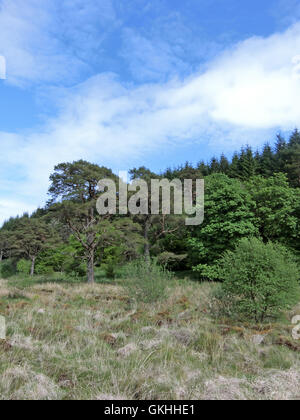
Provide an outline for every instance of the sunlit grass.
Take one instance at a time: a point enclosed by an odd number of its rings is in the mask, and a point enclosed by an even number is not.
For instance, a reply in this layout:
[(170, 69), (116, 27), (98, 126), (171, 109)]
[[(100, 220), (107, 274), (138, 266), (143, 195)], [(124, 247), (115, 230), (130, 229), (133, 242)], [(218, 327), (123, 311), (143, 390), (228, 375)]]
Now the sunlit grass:
[[(300, 352), (297, 348), (298, 343), (292, 340), (290, 320), (292, 314), (287, 314), (281, 322), (259, 326), (251, 324), (235, 324), (225, 319), (215, 319), (212, 315), (211, 290), (216, 286), (206, 283), (202, 284), (184, 279), (170, 283), (165, 299), (154, 303), (135, 303), (121, 285), (126, 283), (126, 279), (122, 279), (115, 284), (110, 285), (102, 279), (101, 284), (87, 285), (78, 281), (68, 284), (66, 280), (54, 275), (47, 283), (46, 278), (0, 280), (0, 314), (5, 316), (7, 324), (7, 339), (0, 342), (0, 399), (7, 399), (229, 399), (287, 399), (300, 398)], [(255, 335), (263, 336), (262, 344), (255, 344)], [(300, 313), (299, 307), (292, 312)], [(295, 348), (289, 347), (290, 342)]]

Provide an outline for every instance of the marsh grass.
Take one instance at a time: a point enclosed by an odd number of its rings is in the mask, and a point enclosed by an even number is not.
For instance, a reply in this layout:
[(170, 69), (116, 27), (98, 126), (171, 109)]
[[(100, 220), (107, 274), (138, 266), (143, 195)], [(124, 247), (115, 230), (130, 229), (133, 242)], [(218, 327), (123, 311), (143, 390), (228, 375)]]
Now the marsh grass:
[[(216, 319), (211, 316), (211, 292), (217, 286), (206, 283), (200, 284), (186, 280), (168, 282), (164, 287), (165, 297), (151, 302), (140, 301), (133, 307), (130, 294), (125, 286), (126, 278), (121, 279), (120, 284), (96, 284), (91, 286), (83, 283), (48, 282), (38, 277), (33, 280), (13, 278), (9, 280), (0, 280), (0, 314), (5, 316), (7, 324), (7, 341), (0, 341), (0, 399), (20, 400), (103, 399), (289, 399), (300, 398), (300, 352), (287, 347), (278, 337), (286, 337), (291, 341), (291, 314), (299, 313), (300, 305), (285, 315), (285, 319), (275, 324), (260, 325), (236, 323), (229, 319)], [(263, 344), (254, 344), (253, 338), (256, 334), (264, 335)]]
[(174, 275), (170, 272), (158, 264), (153, 260), (150, 261), (138, 260), (130, 263), (124, 268), (123, 276), (126, 280), (126, 286), (129, 296), (139, 302), (150, 303), (166, 299), (166, 288), (174, 282)]

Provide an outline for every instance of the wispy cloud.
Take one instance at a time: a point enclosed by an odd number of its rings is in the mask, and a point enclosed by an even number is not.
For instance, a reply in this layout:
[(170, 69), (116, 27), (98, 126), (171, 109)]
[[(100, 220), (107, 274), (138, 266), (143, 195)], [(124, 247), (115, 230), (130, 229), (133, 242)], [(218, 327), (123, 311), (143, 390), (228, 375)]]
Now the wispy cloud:
[(284, 25), (289, 25), (294, 24), (299, 21), (300, 17), (300, 4), (298, 0), (278, 0), (276, 6), (272, 9), (272, 13), (276, 18), (278, 22)]
[(122, 30), (122, 44), (121, 55), (128, 66), (131, 73), (135, 80), (142, 82), (165, 81), (175, 76), (183, 77), (196, 71), (213, 58), (224, 48), (224, 40), (217, 36), (215, 40), (208, 39), (201, 27), (201, 23), (195, 24), (194, 22), (186, 20), (179, 12), (173, 11), (166, 13), (160, 1), (160, 6), (155, 2), (148, 7), (155, 10), (157, 14), (151, 21), (151, 27), (134, 28), (125, 26)]
[[(300, 81), (296, 59), (300, 52), (300, 24), (297, 23), (284, 32), (275, 34), (267, 38), (253, 37), (230, 48), (208, 63), (202, 72), (192, 72), (188, 78), (178, 77), (175, 70), (170, 80), (151, 83), (131, 84), (122, 82), (116, 74), (98, 74), (73, 87), (53, 89), (59, 111), (58, 116), (47, 121), (44, 127), (32, 130), (25, 135), (0, 132), (1, 200), (2, 208), (0, 222), (10, 214), (14, 214), (12, 202), (17, 213), (26, 208), (30, 209), (43, 202), (47, 188), (49, 174), (58, 162), (82, 158), (117, 168), (124, 169), (150, 152), (160, 151), (161, 146), (181, 144), (187, 142), (222, 145), (225, 151), (246, 143), (255, 144), (262, 140), (262, 135), (278, 128), (285, 129), (293, 128), (300, 122)], [(33, 40), (42, 31), (40, 27), (51, 27), (51, 17), (40, 11), (37, 16), (37, 32), (29, 32), (22, 40), (16, 39), (4, 53), (19, 58), (15, 63), (10, 59), (9, 76), (16, 83), (28, 82), (35, 78), (46, 81), (58, 81), (68, 73), (79, 71), (84, 63), (83, 53), (79, 58), (67, 51), (60, 57), (56, 57), (54, 43), (64, 41), (52, 37), (46, 32), (43, 44), (47, 45), (47, 50), (33, 56), (32, 51), (39, 51), (39, 40)], [(166, 70), (173, 62), (172, 54), (166, 44), (161, 44), (156, 63), (151, 69), (155, 72), (165, 63)], [(4, 9), (6, 16), (13, 16), (13, 10), (6, 0), (0, 14), (0, 27)], [(78, 19), (85, 21), (83, 3), (78, 0)], [(112, 19), (114, 11), (108, 7), (103, 15), (107, 19)], [(26, 15), (16, 23), (9, 23), (27, 27)], [(150, 58), (157, 52), (147, 43)], [(33, 8), (39, 10), (38, 1), (29, 0)], [(135, 42), (135, 34), (130, 33), (131, 42)], [(72, 35), (76, 40), (76, 31), (70, 28)], [(76, 45), (84, 45), (81, 36)], [(70, 6), (70, 1), (64, 1), (64, 7)], [(0, 48), (4, 45), (2, 38)]]
[(6, 75), (6, 62), (5, 57), (4, 57), (0, 55), (0, 79), (5, 79)]
[(69, 85), (79, 80), (79, 75), (91, 73), (91, 68), (97, 56), (101, 51), (101, 44), (109, 31), (107, 27), (112, 27), (118, 24), (112, 4), (112, 0), (102, 0), (98, 2), (91, 0), (26, 0), (26, 4), (21, 0), (0, 0), (0, 52), (6, 59), (9, 75), (8, 83), (24, 86), (29, 84), (52, 83), (63, 83)]

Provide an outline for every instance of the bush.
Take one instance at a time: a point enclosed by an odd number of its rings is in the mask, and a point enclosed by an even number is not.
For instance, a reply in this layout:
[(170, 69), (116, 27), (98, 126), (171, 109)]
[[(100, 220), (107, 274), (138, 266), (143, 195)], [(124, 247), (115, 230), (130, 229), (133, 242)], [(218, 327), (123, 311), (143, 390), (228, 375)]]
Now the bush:
[(22, 259), (18, 261), (17, 266), (17, 272), (24, 275), (28, 275), (30, 274), (31, 266), (31, 261), (24, 259)]
[(257, 322), (262, 322), (268, 317), (272, 317), (277, 316), (279, 312), (287, 309), (298, 302), (299, 296), (299, 271), (293, 257), (286, 248), (281, 245), (269, 242), (265, 245), (261, 240), (254, 238), (249, 239), (242, 239), (234, 251), (230, 251), (226, 252), (220, 262), (219, 271), (219, 275), (224, 281), (218, 293), (220, 301), (226, 304), (230, 303), (232, 314), (249, 317)]
[(109, 279), (114, 279), (116, 274), (115, 273), (115, 266), (113, 262), (108, 260), (103, 266), (104, 266), (106, 277)]
[(70, 258), (66, 260), (64, 266), (63, 265), (64, 272), (72, 277), (82, 277), (86, 276), (87, 270), (86, 264), (80, 259), (82, 258), (74, 257), (70, 257)]
[(49, 265), (45, 262), (40, 261), (37, 265), (36, 263), (35, 272), (36, 274), (41, 275), (53, 274), (54, 273), (54, 269), (53, 267)]
[(16, 269), (14, 264), (12, 260), (6, 260), (2, 262), (0, 268), (0, 273), (2, 278), (6, 279), (16, 274)]
[(158, 265), (156, 261), (147, 262), (144, 260), (138, 260), (128, 264), (124, 270), (124, 275), (127, 280), (127, 284), (126, 285), (130, 296), (138, 301), (141, 301), (145, 303), (150, 303), (166, 298), (166, 289), (169, 283), (173, 278), (173, 276), (170, 272)]
[(219, 279), (219, 270), (217, 265), (216, 264), (214, 265), (200, 264), (192, 268), (195, 273), (198, 273), (201, 278), (210, 281), (214, 281)]

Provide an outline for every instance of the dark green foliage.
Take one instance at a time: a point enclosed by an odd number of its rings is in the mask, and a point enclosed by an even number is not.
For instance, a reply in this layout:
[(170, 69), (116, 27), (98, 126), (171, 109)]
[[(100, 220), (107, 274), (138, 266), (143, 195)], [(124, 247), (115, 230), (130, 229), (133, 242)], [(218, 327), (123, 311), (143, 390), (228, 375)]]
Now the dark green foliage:
[[(224, 154), (222, 154), (220, 160), (219, 167), (219, 171), (224, 174), (228, 175), (229, 173), (230, 165), (229, 161)], [(204, 175), (206, 175), (205, 173)]]
[(83, 261), (79, 258), (73, 257), (74, 258), (69, 258), (65, 260), (64, 267), (64, 272), (72, 277), (82, 277), (86, 276), (87, 270), (86, 266)]
[(4, 260), (0, 265), (0, 273), (2, 278), (6, 279), (11, 277), (16, 274), (16, 267), (14, 261), (10, 260)]
[(1, 231), (0, 229), (0, 262), (1, 262), (3, 258), (8, 256), (10, 251), (12, 247), (12, 241), (11, 232), (7, 230), (2, 229)]
[(299, 231), (299, 219), (296, 213), (299, 206), (299, 195), (297, 191), (289, 187), (287, 176), (281, 173), (279, 173), (267, 178), (257, 176), (250, 179), (247, 186), (253, 200), (254, 204), (253, 210), (255, 214), (255, 224), (258, 228), (261, 237), (266, 241), (270, 240), (275, 241), (279, 241), (291, 246), (300, 240)]
[(49, 193), (52, 198), (52, 202), (60, 199), (63, 200), (68, 200), (81, 203), (89, 201), (97, 197), (97, 183), (103, 178), (117, 179), (116, 177), (110, 169), (103, 167), (81, 160), (71, 163), (63, 163), (58, 165), (54, 168), (54, 172), (50, 177), (51, 185), (49, 189)]
[(242, 150), (241, 154), (239, 159), (238, 168), (239, 177), (243, 180), (247, 180), (256, 174), (257, 165), (252, 150), (248, 145), (247, 148)]
[[(188, 162), (175, 168), (169, 168), (163, 173), (157, 174), (143, 166), (130, 170), (131, 179), (144, 179), (150, 188), (151, 179), (190, 179), (194, 182), (200, 178), (205, 178), (205, 219), (202, 225), (194, 227), (184, 225), (185, 217), (180, 215), (106, 215), (100, 217), (96, 210), (96, 202), (101, 193), (97, 188), (98, 181), (103, 178), (114, 179), (118, 187), (118, 178), (110, 169), (80, 160), (76, 162), (58, 164), (50, 178), (51, 184), (49, 191), (51, 199), (45, 208), (37, 209), (33, 214), (9, 219), (0, 230), (0, 259), (3, 270), (2, 277), (15, 274), (17, 265), (19, 273), (28, 274), (29, 263), (31, 272), (47, 277), (57, 276), (62, 279), (66, 273), (72, 281), (80, 281), (86, 274), (90, 282), (94, 281), (94, 266), (112, 280), (121, 267), (132, 261), (132, 288), (137, 287), (137, 294), (142, 300), (155, 299), (165, 290), (166, 282), (158, 279), (168, 277), (164, 268), (176, 271), (194, 270), (195, 276), (201, 279), (220, 280), (219, 262), (225, 251), (234, 251), (239, 240), (252, 236), (259, 238), (266, 244), (271, 241), (285, 245), (300, 259), (300, 134), (296, 129), (288, 140), (279, 135), (273, 149), (268, 143), (262, 149), (255, 152), (247, 145), (229, 159), (223, 154), (207, 163), (202, 160), (195, 166)], [(153, 258), (158, 262), (154, 265), (150, 265)], [(139, 261), (144, 254), (143, 264)], [(118, 191), (116, 199), (118, 206)]]
[(58, 202), (60, 203), (52, 207), (58, 220), (62, 223), (66, 225), (75, 237), (81, 244), (84, 250), (84, 256), (87, 267), (87, 275), (89, 283), (94, 283), (94, 277), (95, 253), (99, 245), (99, 227), (98, 223), (100, 218), (95, 209), (96, 201), (100, 194), (97, 188), (98, 182), (104, 178), (117, 179), (110, 169), (81, 160), (73, 163), (63, 163), (55, 167), (54, 172), (50, 177), (51, 185), (49, 189), (49, 194), (52, 198), (48, 205)]
[(157, 260), (159, 264), (168, 269), (176, 270), (181, 265), (182, 261), (186, 260), (187, 256), (187, 254), (176, 254), (172, 252), (169, 252), (165, 251), (158, 255)]
[(258, 170), (258, 174), (259, 174), (265, 177), (268, 177), (273, 175), (275, 166), (275, 159), (271, 146), (268, 144), (266, 144), (263, 149), (263, 151), (260, 157), (259, 165)]
[(32, 276), (35, 271), (35, 264), (37, 258), (42, 251), (50, 247), (58, 241), (58, 236), (56, 231), (42, 218), (25, 218), (21, 219), (11, 235), (12, 239), (12, 248), (15, 254), (22, 257), (25, 256), (31, 261), (31, 268), (30, 272)]
[(223, 252), (229, 249), (233, 249), (240, 238), (256, 234), (257, 230), (254, 223), (253, 203), (250, 195), (239, 180), (231, 179), (225, 175), (221, 174), (215, 174), (206, 178), (205, 201), (205, 219), (202, 225), (195, 228), (192, 236), (188, 242), (190, 249), (190, 257), (194, 263), (194, 270), (199, 272), (203, 277), (212, 278), (216, 278), (211, 267), (222, 256)]
[(213, 157), (210, 162), (210, 174), (219, 173), (221, 171), (220, 168), (220, 164), (217, 158)]
[(227, 251), (221, 260), (218, 265), (219, 273), (219, 277), (224, 281), (221, 289), (223, 302), (227, 303), (227, 307), (229, 306), (232, 314), (262, 322), (268, 317), (276, 317), (283, 310), (298, 302), (299, 298), (299, 282), (300, 274), (294, 259), (287, 249), (280, 245), (269, 242), (265, 244), (260, 240), (256, 238), (247, 239), (243, 238), (234, 251)]

